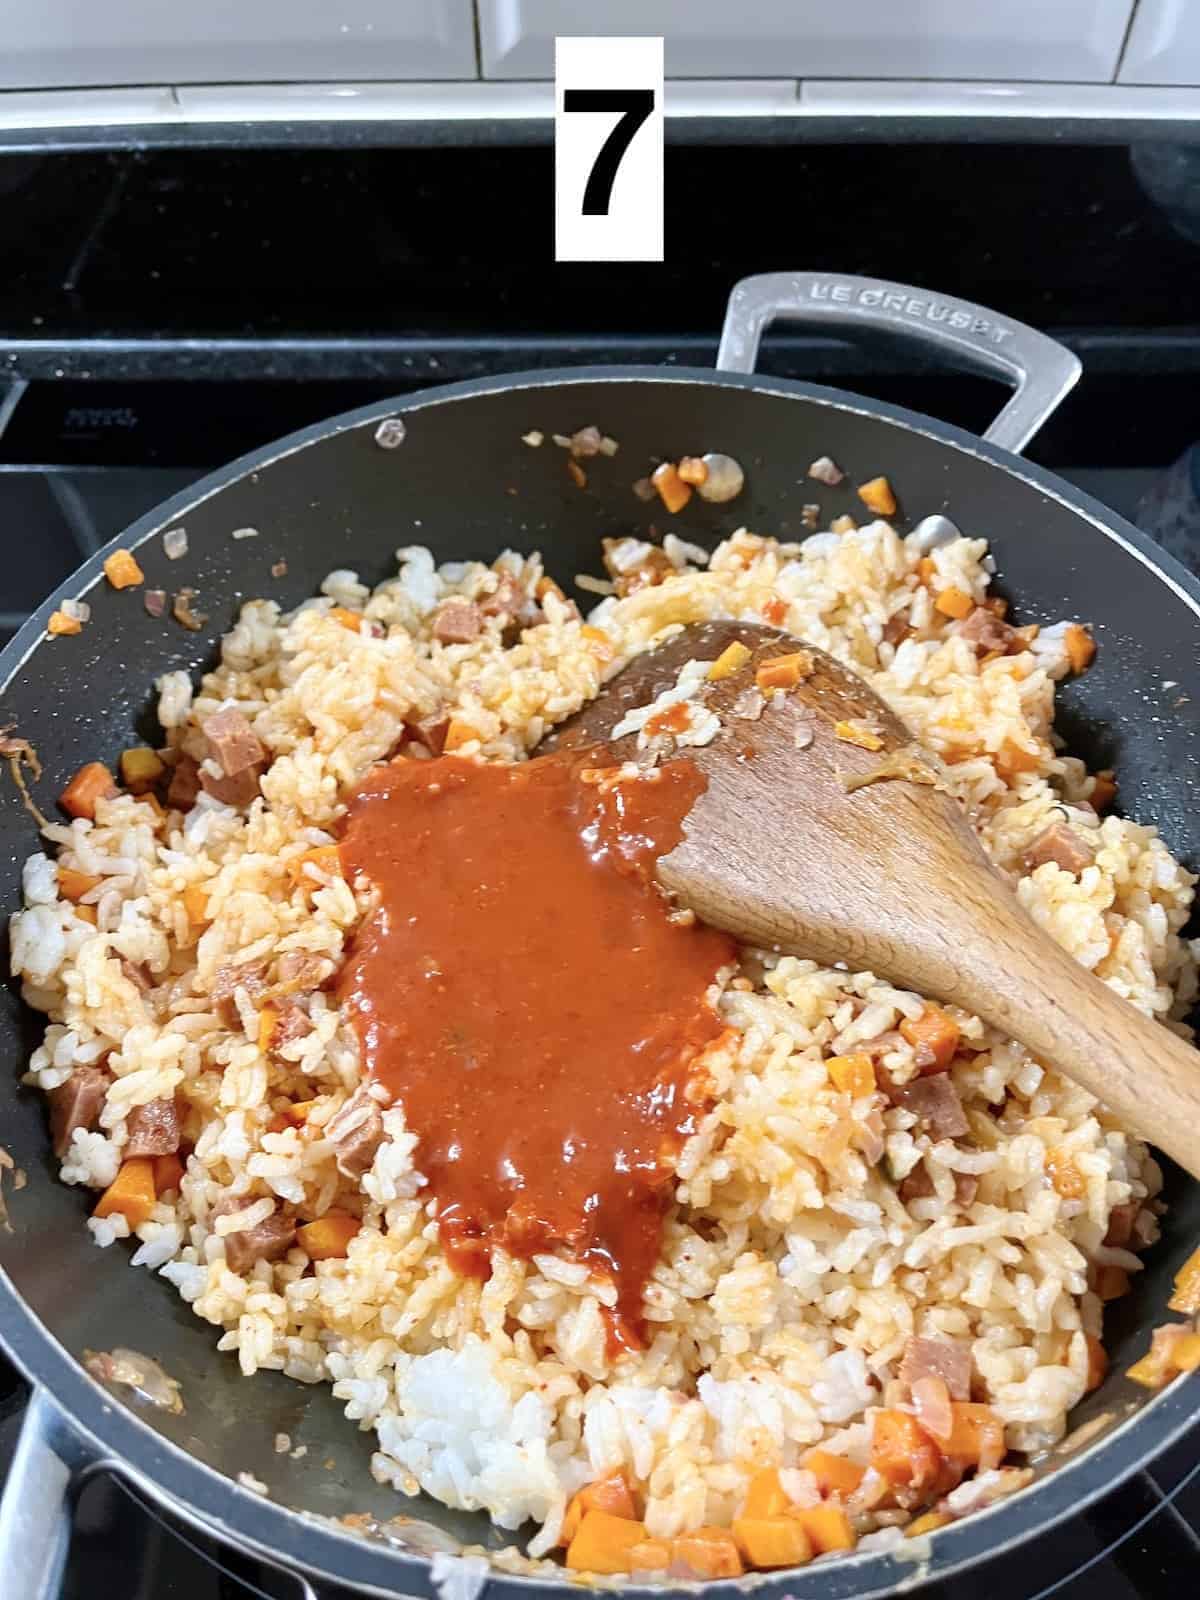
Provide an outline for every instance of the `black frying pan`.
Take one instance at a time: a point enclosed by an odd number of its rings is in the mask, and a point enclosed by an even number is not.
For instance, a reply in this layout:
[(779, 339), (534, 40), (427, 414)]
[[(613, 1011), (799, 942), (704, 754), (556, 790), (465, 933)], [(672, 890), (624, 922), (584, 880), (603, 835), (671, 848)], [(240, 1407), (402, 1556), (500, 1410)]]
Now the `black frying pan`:
[[(1200, 752), (1200, 585), (1105, 508), (1014, 456), (1077, 377), (1075, 358), (1042, 336), (970, 305), (866, 280), (783, 275), (746, 281), (732, 298), (717, 372), (652, 369), (582, 369), (460, 384), (342, 416), (240, 460), (141, 520), (116, 542), (136, 549), (150, 587), (194, 586), (209, 623), (196, 635), (145, 614), (139, 591), (112, 592), (94, 556), (31, 619), (0, 657), (1, 715), (38, 746), (47, 774), (37, 790), (44, 808), (81, 763), (155, 737), (152, 681), (166, 669), (203, 667), (245, 598), (266, 593), (294, 606), (334, 567), (351, 567), (373, 584), (393, 571), (396, 546), (425, 542), (439, 559), (490, 558), (504, 546), (540, 547), (561, 582), (595, 566), (599, 537), (665, 520), (629, 492), (653, 458), (721, 449), (747, 468), (746, 491), (725, 507), (693, 500), (673, 527), (709, 544), (740, 526), (801, 538), (806, 463), (828, 452), (856, 478), (887, 474), (910, 521), (940, 511), (990, 541), (1020, 621), (1091, 620), (1100, 646), (1095, 667), (1061, 691), (1060, 729), (1093, 766), (1117, 765), (1123, 805), (1195, 868), (1200, 846), (1195, 810)], [(9, 1197), (11, 1231), (0, 1233), (0, 1337), (36, 1386), (0, 1516), (0, 1569), (6, 1594), (37, 1600), (55, 1595), (72, 1487), (99, 1461), (179, 1516), (297, 1574), (373, 1593), (432, 1594), (430, 1542), (505, 1544), (483, 1519), (401, 1499), (369, 1477), (369, 1438), (356, 1434), (328, 1392), (263, 1372), (248, 1384), (167, 1284), (130, 1271), (123, 1247), (95, 1250), (83, 1226), (87, 1197), (55, 1181), (41, 1094), (18, 1088), (17, 1075), (42, 1026), (7, 992), (0, 1021), (10, 1072), (1, 1091), (4, 1143), (29, 1183)], [(1200, 1228), (1200, 1190), (1171, 1174), (1166, 1232), (1134, 1294), (1111, 1311), (1106, 1330), (1113, 1376), (1078, 1411), (1097, 1430), (1088, 1447), (1051, 1458), (1025, 1492), (937, 1534), (921, 1573), (941, 1578), (1076, 1511), (1168, 1444), (1200, 1413), (1200, 1375), (1150, 1398), (1121, 1377), (1163, 1316), (1171, 1280)], [(760, 332), (775, 315), (881, 325), (1013, 379), (1018, 391), (985, 441), (909, 412), (823, 388), (750, 376)], [(885, 1593), (917, 1577), (911, 1559), (870, 1554), (760, 1579), (770, 1594), (827, 1600)], [(186, 1411), (178, 1418), (101, 1387), (78, 1364), (83, 1351), (121, 1345), (156, 1358), (181, 1382)], [(567, 433), (592, 422), (621, 441), (617, 458), (592, 462), (585, 492), (570, 483), (561, 451), (520, 442), (530, 428)], [(0, 802), (0, 902), (18, 904), (21, 860), (38, 845), (30, 818), (7, 787)], [(46, 617), (65, 596), (88, 598), (93, 618), (79, 638), (46, 641)], [(399, 1525), (383, 1538), (323, 1521), (361, 1512), (385, 1520), (399, 1511), (427, 1517), (435, 1529)], [(168, 563), (158, 534), (182, 524), (190, 537), (187, 559)], [(859, 509), (848, 487), (819, 494), (828, 513)], [(273, 1452), (278, 1431), (309, 1447), (301, 1462)], [(496, 1572), (487, 1581), (495, 1600), (530, 1583)], [(236, 1484), (243, 1470), (269, 1485), (268, 1500)], [(234, 543), (232, 529), (258, 527), (260, 538)], [(269, 566), (283, 556), (288, 575), (274, 581)]]

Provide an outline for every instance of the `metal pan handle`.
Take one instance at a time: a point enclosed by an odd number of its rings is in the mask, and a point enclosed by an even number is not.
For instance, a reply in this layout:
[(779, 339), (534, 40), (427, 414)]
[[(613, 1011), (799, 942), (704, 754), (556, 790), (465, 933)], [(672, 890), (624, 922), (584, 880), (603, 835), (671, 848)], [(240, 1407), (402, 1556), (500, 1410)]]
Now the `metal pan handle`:
[(25, 1600), (58, 1600), (71, 1535), (73, 1504), (83, 1474), (97, 1462), (94, 1453), (42, 1388), (35, 1388), (28, 1404), (0, 1506), (0, 1571), (6, 1592)]
[(980, 370), (1010, 382), (1016, 391), (982, 437), (1000, 447), (1018, 454), (1062, 401), (1080, 377), (1081, 363), (1071, 351), (1037, 330), (972, 303), (880, 279), (819, 273), (772, 273), (742, 279), (730, 295), (716, 363), (718, 370), (752, 374), (764, 330), (777, 319), (887, 332), (947, 356), (968, 369)]

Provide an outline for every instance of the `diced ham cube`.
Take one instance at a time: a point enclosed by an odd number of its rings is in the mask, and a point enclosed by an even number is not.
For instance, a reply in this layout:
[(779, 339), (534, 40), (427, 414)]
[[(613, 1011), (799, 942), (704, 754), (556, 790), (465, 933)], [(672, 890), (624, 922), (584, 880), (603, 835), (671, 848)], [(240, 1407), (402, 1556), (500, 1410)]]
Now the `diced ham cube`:
[(936, 1075), (918, 1078), (903, 1086), (890, 1088), (889, 1095), (891, 1100), (913, 1114), (921, 1125), (926, 1127), (935, 1139), (958, 1138), (968, 1133), (969, 1125), (957, 1092), (947, 1073), (940, 1073)]
[(193, 757), (185, 753), (180, 755), (173, 769), (166, 796), (168, 806), (181, 810), (187, 810), (193, 805), (200, 789), (199, 765)]
[(1017, 630), (998, 616), (989, 607), (977, 605), (967, 618), (963, 621), (958, 630), (959, 635), (973, 644), (980, 655), (997, 651), (1006, 653), (1017, 636)]
[[(913, 1200), (933, 1197), (936, 1191), (926, 1165), (923, 1160), (900, 1182), (897, 1192), (901, 1201), (906, 1205)], [(979, 1181), (975, 1175), (954, 1171), (955, 1202), (964, 1209), (972, 1204), (978, 1191)]]
[[(276, 1211), (252, 1228), (224, 1235), (226, 1262), (231, 1271), (240, 1276), (246, 1274), (259, 1260), (276, 1261), (285, 1255), (295, 1239), (296, 1229), (295, 1221)], [(245, 1198), (239, 1198), (232, 1209), (241, 1209), (249, 1203)]]
[(157, 1099), (131, 1109), (127, 1117), (128, 1140), (124, 1153), (126, 1158), (159, 1156), (176, 1153), (181, 1141), (181, 1118), (179, 1108), (174, 1097)]
[(224, 963), (216, 972), (211, 995), (214, 1009), (227, 1026), (233, 1028), (240, 1026), (240, 1016), (234, 998), (234, 990), (242, 987), (251, 1001), (257, 1000), (268, 987), (267, 977), (268, 963), (264, 960), (244, 963)]
[(412, 736), (435, 756), (443, 754), (450, 718), (445, 712), (438, 712), (418, 719), (406, 725)]
[(447, 600), (439, 607), (434, 617), (432, 630), (434, 638), (439, 642), (445, 644), (471, 643), (478, 637), (483, 627), (484, 613), (479, 606), (466, 599), (456, 597)]
[(200, 782), (205, 791), (222, 802), (237, 807), (247, 806), (259, 792), (259, 780), (268, 763), (268, 753), (243, 714), (235, 709), (227, 708), (206, 719), (201, 725), (213, 758), (221, 768), (221, 777), (216, 777), (201, 767)]
[(48, 1092), (52, 1141), (55, 1155), (60, 1158), (68, 1151), (76, 1129), (91, 1131), (95, 1127), (111, 1081), (110, 1075), (98, 1066), (82, 1065), (75, 1067), (70, 1077), (62, 1084)]
[(271, 1035), (270, 1048), (272, 1052), (278, 1052), (284, 1045), (293, 1043), (305, 1037), (313, 1031), (313, 1024), (302, 1004), (293, 1002), (284, 1005)]
[(370, 1092), (368, 1085), (362, 1084), (326, 1125), (325, 1135), (334, 1144), (336, 1165), (345, 1176), (358, 1178), (370, 1168), (384, 1136), (381, 1108)]
[(327, 958), (304, 951), (287, 951), (278, 959), (277, 974), (279, 982), (290, 993), (301, 993), (317, 989), (332, 973), (332, 964)]
[(1108, 1228), (1102, 1244), (1116, 1248), (1128, 1248), (1133, 1235), (1134, 1224), (1141, 1208), (1141, 1202), (1131, 1201), (1114, 1206), (1109, 1213)]
[(910, 1387), (920, 1379), (932, 1377), (941, 1379), (945, 1384), (952, 1400), (966, 1401), (970, 1395), (971, 1363), (970, 1349), (963, 1341), (947, 1338), (913, 1337), (907, 1343), (899, 1370), (899, 1378)]
[(1025, 855), (1024, 862), (1027, 871), (1031, 871), (1049, 862), (1076, 876), (1095, 861), (1095, 851), (1091, 843), (1078, 832), (1063, 822), (1056, 822), (1046, 827), (1031, 844)]

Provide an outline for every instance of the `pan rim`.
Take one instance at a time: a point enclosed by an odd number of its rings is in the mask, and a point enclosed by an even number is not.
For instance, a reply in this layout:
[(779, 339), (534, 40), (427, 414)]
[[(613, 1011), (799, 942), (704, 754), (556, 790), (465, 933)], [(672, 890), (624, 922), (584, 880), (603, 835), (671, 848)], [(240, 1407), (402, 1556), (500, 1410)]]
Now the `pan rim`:
[[(45, 621), (61, 599), (78, 595), (102, 579), (103, 560), (115, 548), (135, 548), (239, 479), (332, 436), (485, 394), (628, 382), (731, 387), (871, 417), (989, 463), (1072, 512), (1147, 568), (1200, 619), (1200, 582), (1132, 525), (1054, 474), (937, 418), (834, 388), (798, 381), (683, 367), (604, 366), (555, 368), (465, 381), (376, 402), (305, 427), (232, 461), (156, 506), (88, 558), (47, 598), (0, 653), (0, 696), (46, 638)], [(109, 1396), (40, 1320), (0, 1266), (3, 1343), (20, 1367), (97, 1447), (98, 1458), (185, 1521), (290, 1568), (380, 1594), (394, 1593), (397, 1579), (426, 1595), (435, 1594), (428, 1559), (368, 1540), (253, 1493), (166, 1439)], [(821, 1594), (825, 1600), (864, 1599), (958, 1572), (998, 1549), (1022, 1542), (1093, 1502), (1179, 1438), (1200, 1412), (1199, 1373), (1178, 1381), (1131, 1413), (1106, 1435), (1018, 1494), (943, 1530), (930, 1551), (871, 1552), (798, 1573), (764, 1574), (749, 1586), (796, 1597)], [(554, 1579), (492, 1571), (488, 1589), (546, 1587)], [(747, 1584), (706, 1585), (705, 1592), (720, 1597), (744, 1593)], [(663, 1595), (663, 1589), (628, 1587), (621, 1594)]]

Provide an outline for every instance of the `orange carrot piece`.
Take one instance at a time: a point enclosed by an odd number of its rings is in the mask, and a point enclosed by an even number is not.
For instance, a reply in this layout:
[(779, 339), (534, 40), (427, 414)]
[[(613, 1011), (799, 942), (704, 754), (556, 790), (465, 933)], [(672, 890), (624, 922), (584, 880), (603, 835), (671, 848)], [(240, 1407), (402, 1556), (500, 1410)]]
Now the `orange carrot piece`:
[(824, 1504), (819, 1506), (793, 1509), (792, 1514), (804, 1530), (815, 1554), (820, 1555), (834, 1551), (852, 1549), (857, 1540), (846, 1512), (841, 1507), (833, 1504)]
[(638, 1514), (633, 1491), (624, 1474), (617, 1472), (586, 1485), (574, 1495), (567, 1509), (559, 1539), (560, 1545), (570, 1545), (584, 1515), (589, 1511), (596, 1510), (628, 1520), (637, 1520)]
[(1188, 1314), (1200, 1313), (1200, 1247), (1192, 1253), (1174, 1278), (1174, 1292), (1168, 1303), (1171, 1310)]
[(953, 1420), (950, 1438), (944, 1442), (945, 1455), (960, 1466), (978, 1466), (985, 1470), (999, 1465), (1005, 1453), (1004, 1423), (987, 1405), (954, 1401), (951, 1406)]
[(869, 1462), (890, 1484), (915, 1489), (929, 1488), (937, 1479), (942, 1463), (939, 1447), (908, 1413), (892, 1409), (879, 1411), (875, 1417)]
[(789, 1499), (782, 1486), (777, 1469), (768, 1468), (758, 1471), (751, 1480), (741, 1514), (746, 1519), (757, 1520), (777, 1516), (787, 1511), (790, 1505)]
[(478, 730), (467, 721), (452, 716), (447, 728), (443, 749), (445, 753), (450, 753), (474, 741), (480, 740), (481, 736)]
[(700, 1527), (690, 1533), (678, 1536), (673, 1541), (674, 1560), (685, 1565), (702, 1578), (731, 1578), (741, 1576), (744, 1570), (738, 1546), (731, 1531), (725, 1528), (711, 1527)]
[(690, 485), (682, 480), (674, 463), (664, 462), (651, 475), (651, 481), (667, 511), (672, 514), (676, 514), (683, 509), (692, 496), (693, 491)]
[(148, 747), (135, 747), (122, 751), (119, 760), (122, 781), (131, 794), (140, 795), (146, 791), (164, 775), (165, 765), (155, 751)]
[(974, 602), (971, 596), (956, 586), (952, 585), (939, 592), (934, 601), (935, 609), (951, 619), (962, 620), (969, 616), (974, 607)]
[(1176, 1370), (1182, 1372), (1193, 1372), (1200, 1366), (1200, 1333), (1191, 1332), (1185, 1334), (1176, 1341), (1171, 1350), (1172, 1363)]
[(755, 681), (759, 690), (790, 689), (811, 676), (815, 664), (811, 651), (801, 650), (773, 658), (760, 664), (756, 671)]
[(919, 582), (929, 587), (937, 576), (936, 564), (932, 557), (923, 557), (917, 562), (916, 571)]
[(646, 1539), (631, 1547), (629, 1551), (629, 1571), (634, 1572), (665, 1572), (670, 1566), (672, 1558), (671, 1541), (660, 1539)]
[(869, 509), (884, 517), (892, 516), (897, 510), (896, 498), (887, 476), (878, 476), (860, 486), (857, 491), (859, 497)]
[(118, 791), (115, 780), (110, 770), (101, 762), (91, 762), (84, 765), (69, 782), (59, 797), (59, 805), (72, 816), (94, 820), (96, 803), (99, 799), (115, 797)]
[(683, 457), (678, 464), (677, 470), (679, 478), (683, 483), (694, 486), (702, 485), (708, 480), (708, 467), (702, 458), (692, 457)]
[(312, 849), (288, 861), (287, 870), (294, 883), (310, 889), (317, 889), (321, 884), (305, 869), (311, 864), (318, 872), (327, 876), (342, 876), (340, 851), (337, 844), (327, 844)]
[(816, 1479), (818, 1488), (823, 1495), (849, 1496), (858, 1488), (865, 1474), (863, 1467), (843, 1456), (817, 1448), (808, 1452), (801, 1462), (802, 1468), (812, 1473)]
[(1017, 774), (1036, 770), (1042, 758), (1038, 752), (1031, 751), (1007, 737), (994, 757), (997, 772), (1008, 782)]
[(576, 1571), (587, 1571), (602, 1574), (625, 1574), (631, 1570), (630, 1551), (647, 1539), (646, 1530), (642, 1523), (615, 1516), (600, 1510), (590, 1510), (584, 1516), (568, 1547), (565, 1559), (567, 1567)]
[(883, 749), (884, 741), (877, 732), (859, 720), (838, 720), (834, 725), (834, 736), (843, 741), (873, 752)]
[(730, 676), (742, 667), (750, 658), (752, 653), (748, 647), (739, 641), (733, 641), (712, 662), (706, 675), (707, 681), (720, 681)]
[(849, 1093), (853, 1099), (859, 1099), (876, 1091), (876, 1082), (873, 1064), (870, 1057), (864, 1053), (855, 1053), (848, 1056), (829, 1058), (825, 1064), (830, 1080), (839, 1091)]
[(781, 1514), (775, 1517), (734, 1519), (732, 1531), (739, 1550), (748, 1564), (759, 1569), (801, 1566), (812, 1559), (813, 1549), (805, 1529), (795, 1517)]
[(75, 906), (75, 915), (94, 926), (98, 925), (98, 916), (96, 904), (79, 904)]
[(1085, 1335), (1088, 1357), (1088, 1371), (1086, 1392), (1091, 1392), (1100, 1386), (1106, 1376), (1108, 1365), (1108, 1358), (1101, 1341), (1092, 1335)]
[(348, 1252), (349, 1244), (361, 1228), (361, 1220), (339, 1210), (330, 1210), (321, 1217), (300, 1227), (297, 1231), (297, 1241), (313, 1261), (332, 1259), (344, 1259)]
[(1073, 624), (1066, 629), (1064, 641), (1069, 663), (1073, 672), (1077, 674), (1082, 673), (1091, 664), (1096, 652), (1096, 643), (1083, 625)]
[(1086, 1193), (1086, 1182), (1077, 1165), (1068, 1153), (1052, 1147), (1046, 1154), (1045, 1169), (1053, 1188), (1062, 1198), (1074, 1200), (1083, 1198)]
[(103, 563), (103, 570), (108, 581), (115, 589), (122, 589), (144, 582), (144, 574), (137, 561), (128, 550), (118, 549), (108, 556)]
[(103, 1218), (118, 1212), (124, 1215), (132, 1231), (147, 1221), (153, 1210), (156, 1200), (154, 1172), (152, 1158), (129, 1158), (121, 1166), (115, 1179), (105, 1191), (94, 1209), (93, 1216)]
[(185, 1171), (183, 1162), (179, 1155), (174, 1152), (153, 1158), (153, 1176), (156, 1195), (162, 1195), (172, 1190), (178, 1191)]
[(337, 622), (344, 628), (356, 634), (360, 631), (360, 625), (364, 619), (364, 615), (341, 606), (335, 606), (326, 614), (329, 619)]
[(84, 895), (99, 885), (101, 879), (60, 864), (57, 870), (57, 880), (60, 897), (75, 902), (80, 901)]
[(278, 1008), (268, 1003), (262, 1006), (259, 1012), (257, 1041), (260, 1051), (265, 1051), (269, 1049), (279, 1023), (280, 1013)]
[(779, 626), (783, 621), (787, 613), (787, 604), (781, 597), (773, 596), (764, 603), (761, 609), (762, 618), (770, 625)]
[(57, 636), (78, 635), (82, 630), (82, 624), (79, 618), (69, 616), (57, 608), (51, 615), (47, 622), (47, 633), (51, 636)]
[(189, 922), (196, 927), (209, 921), (207, 910), (209, 896), (207, 888), (199, 884), (194, 884), (186, 887), (183, 893), (184, 906)]
[(905, 1532), (905, 1538), (916, 1538), (935, 1531), (950, 1524), (954, 1519), (949, 1513), (929, 1512), (917, 1518), (906, 1527)]
[(947, 1070), (954, 1056), (960, 1040), (960, 1030), (953, 1018), (941, 1008), (930, 1005), (916, 1019), (906, 1018), (901, 1021), (899, 1030), (904, 1038), (914, 1049), (918, 1067), (925, 1073), (934, 1073)]

